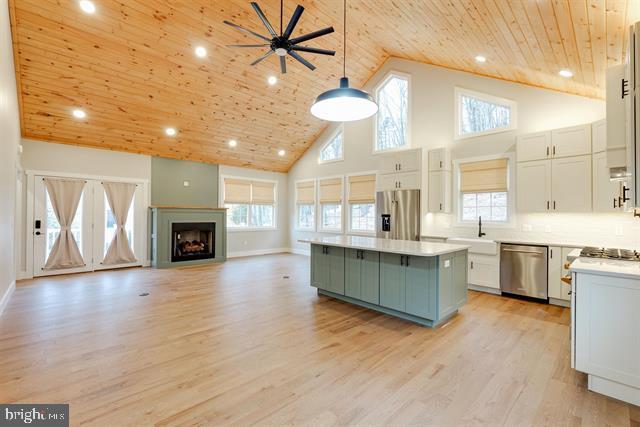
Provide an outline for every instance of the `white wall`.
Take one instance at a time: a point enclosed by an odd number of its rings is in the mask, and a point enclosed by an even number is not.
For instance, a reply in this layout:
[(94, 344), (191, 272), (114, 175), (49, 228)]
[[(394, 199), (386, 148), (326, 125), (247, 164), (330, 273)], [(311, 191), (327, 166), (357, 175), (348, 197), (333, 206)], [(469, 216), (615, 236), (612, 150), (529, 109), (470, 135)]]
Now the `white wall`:
[(3, 309), (15, 284), (15, 236), (14, 232), (16, 195), (16, 178), (18, 171), (18, 150), (20, 138), (20, 124), (12, 45), (8, 4), (8, 0), (0, 0), (0, 163), (0, 240), (1, 244), (0, 261), (0, 314)]
[[(602, 119), (605, 115), (604, 101), (591, 99), (499, 80), (425, 64), (395, 58), (388, 60), (364, 87), (372, 94), (376, 86), (392, 69), (411, 75), (410, 100), (410, 138), (412, 147), (430, 149), (446, 146), (451, 149), (453, 159), (482, 156), (515, 150), (515, 138), (519, 134), (587, 123)], [(289, 173), (289, 193), (293, 194), (296, 180), (374, 170), (378, 168), (378, 156), (373, 154), (374, 118), (344, 125), (344, 161), (326, 164), (318, 164), (319, 149), (336, 127), (331, 125), (294, 166)], [(482, 92), (516, 101), (518, 105), (518, 126), (517, 130), (454, 142), (454, 90), (456, 86)], [(553, 214), (540, 217), (527, 216), (525, 220), (532, 224), (536, 230), (549, 224), (559, 232), (556, 236), (580, 242), (585, 235), (585, 227), (596, 221), (605, 221), (598, 226), (609, 231), (624, 215), (588, 215), (585, 221), (574, 222), (571, 218)], [(471, 228), (452, 229), (446, 225), (453, 223), (452, 215), (427, 215), (423, 207), (423, 234), (470, 235), (478, 231)], [(304, 233), (295, 230), (295, 201), (292, 195), (289, 202), (289, 222), (291, 226), (291, 247), (303, 252), (307, 246), (296, 242)], [(498, 232), (516, 234), (517, 228), (509, 231), (503, 229)], [(493, 230), (487, 226), (488, 235), (492, 236)], [(624, 220), (625, 230), (630, 221)], [(625, 234), (633, 234), (630, 228)]]
[[(219, 165), (219, 176), (232, 176), (253, 179), (268, 180), (277, 182), (276, 205), (276, 229), (261, 231), (236, 231), (228, 229), (227, 241), (228, 257), (245, 256), (289, 251), (289, 234), (287, 202), (288, 198), (288, 183), (287, 174), (262, 171), (244, 168)], [(220, 199), (223, 194), (222, 186), (224, 181), (220, 177), (219, 182), (220, 188), (218, 192)], [(219, 200), (218, 206), (223, 206), (223, 200)]]

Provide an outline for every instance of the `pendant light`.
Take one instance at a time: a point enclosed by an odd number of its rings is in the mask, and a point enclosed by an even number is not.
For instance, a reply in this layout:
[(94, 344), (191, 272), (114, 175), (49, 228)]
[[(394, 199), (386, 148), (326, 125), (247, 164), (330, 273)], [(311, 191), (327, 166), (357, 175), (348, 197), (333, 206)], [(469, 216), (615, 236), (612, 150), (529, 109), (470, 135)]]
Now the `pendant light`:
[(346, 75), (346, 0), (344, 0), (344, 6), (343, 17), (344, 21), (343, 62), (343, 76), (340, 80), (339, 88), (326, 91), (319, 95), (311, 108), (311, 112), (314, 116), (323, 120), (335, 122), (344, 122), (360, 120), (374, 115), (378, 110), (378, 106), (367, 92), (354, 88), (350, 88), (348, 79)]

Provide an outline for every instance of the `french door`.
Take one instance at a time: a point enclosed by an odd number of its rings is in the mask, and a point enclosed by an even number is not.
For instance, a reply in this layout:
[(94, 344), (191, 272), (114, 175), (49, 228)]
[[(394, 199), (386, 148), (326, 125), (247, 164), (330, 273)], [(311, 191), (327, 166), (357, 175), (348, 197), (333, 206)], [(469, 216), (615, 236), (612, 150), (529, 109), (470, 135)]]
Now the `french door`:
[(60, 233), (61, 229), (44, 181), (48, 177), (35, 175), (34, 179), (33, 276), (41, 276), (91, 271), (100, 269), (126, 267), (141, 265), (146, 245), (142, 244), (145, 233), (146, 224), (140, 212), (145, 196), (145, 191), (138, 185), (128, 212), (124, 228), (130, 245), (136, 256), (136, 261), (120, 264), (103, 264), (104, 257), (117, 229), (116, 221), (107, 199), (104, 187), (100, 180), (90, 179), (82, 180), (85, 182), (79, 204), (70, 228), (83, 260), (83, 265), (72, 268), (45, 268), (56, 239)]

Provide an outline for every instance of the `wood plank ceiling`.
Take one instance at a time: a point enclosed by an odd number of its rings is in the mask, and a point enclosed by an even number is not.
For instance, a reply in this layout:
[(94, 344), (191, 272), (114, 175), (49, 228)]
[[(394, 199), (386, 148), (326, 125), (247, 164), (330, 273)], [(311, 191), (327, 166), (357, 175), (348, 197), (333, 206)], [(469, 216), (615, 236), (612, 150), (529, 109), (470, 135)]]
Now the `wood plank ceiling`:
[[(224, 45), (259, 41), (221, 23), (227, 19), (266, 35), (248, 0), (207, 1), (93, 0), (98, 10), (92, 16), (81, 11), (76, 0), (14, 0), (10, 1), (17, 75), (19, 82), (23, 136), (31, 139), (284, 172), (288, 170), (327, 125), (309, 114), (310, 105), (320, 92), (336, 86), (341, 73), (341, 58), (303, 55), (319, 67), (313, 72), (288, 59), (288, 73), (280, 77), (275, 57), (252, 67), (248, 65), (263, 52), (259, 49), (230, 49)], [(417, 2), (390, 0), (350, 0), (347, 73), (353, 85), (362, 86), (389, 57), (405, 58), (590, 97), (604, 97), (605, 68), (622, 62), (628, 24), (634, 17), (637, 0), (428, 0)], [(294, 36), (332, 25), (337, 32), (308, 44), (342, 52), (342, 2), (338, 0), (298, 0), (306, 8)], [(279, 25), (279, 0), (258, 1), (274, 26)], [(74, 119), (70, 113), (77, 106), (88, 113), (85, 120)], [(205, 46), (209, 55), (202, 60), (193, 54), (195, 46)], [(285, 4), (285, 25), (297, 2), (289, 0)], [(558, 76), (559, 69), (569, 68), (575, 75), (569, 80)], [(163, 131), (168, 125), (178, 129), (177, 137), (167, 137)], [(280, 80), (274, 87), (266, 84), (269, 75), (276, 75)], [(488, 58), (482, 65), (473, 59), (478, 53)], [(227, 146), (230, 138), (239, 141), (236, 148)], [(277, 155), (279, 149), (287, 150), (284, 158)]]

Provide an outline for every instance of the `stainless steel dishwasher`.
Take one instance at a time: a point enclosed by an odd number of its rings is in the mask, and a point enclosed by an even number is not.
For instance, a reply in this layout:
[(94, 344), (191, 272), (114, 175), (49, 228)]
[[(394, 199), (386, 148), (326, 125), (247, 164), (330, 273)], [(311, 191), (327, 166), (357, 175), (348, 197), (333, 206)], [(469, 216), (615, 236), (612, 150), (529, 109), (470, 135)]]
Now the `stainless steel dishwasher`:
[(548, 300), (548, 247), (544, 246), (501, 244), (500, 273), (500, 286), (503, 293), (519, 295), (539, 299)]

